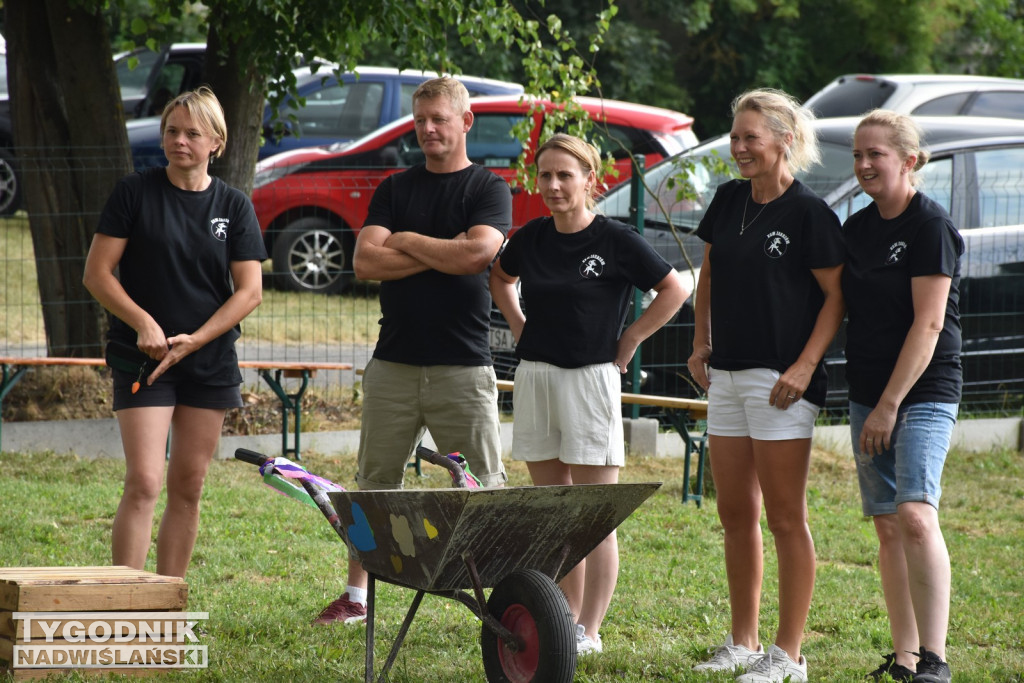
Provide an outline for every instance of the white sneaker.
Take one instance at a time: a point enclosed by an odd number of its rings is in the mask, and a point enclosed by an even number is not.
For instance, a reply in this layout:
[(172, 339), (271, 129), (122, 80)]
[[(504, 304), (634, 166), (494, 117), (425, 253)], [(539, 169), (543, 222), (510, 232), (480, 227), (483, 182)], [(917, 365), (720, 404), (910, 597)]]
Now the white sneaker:
[(805, 683), (807, 679), (807, 667), (805, 658), (801, 656), (799, 662), (794, 662), (784, 650), (773, 644), (767, 650), (757, 661), (751, 664), (746, 673), (736, 678), (737, 683)]
[(576, 624), (576, 641), (577, 655), (580, 656), (595, 653), (601, 653), (603, 648), (600, 636), (596, 635), (592, 638), (585, 634), (585, 627), (581, 624)]
[(716, 648), (710, 660), (692, 667), (694, 671), (744, 671), (764, 654), (762, 646), (758, 644), (758, 650), (754, 651), (742, 645), (735, 645), (731, 634), (729, 634), (724, 643)]

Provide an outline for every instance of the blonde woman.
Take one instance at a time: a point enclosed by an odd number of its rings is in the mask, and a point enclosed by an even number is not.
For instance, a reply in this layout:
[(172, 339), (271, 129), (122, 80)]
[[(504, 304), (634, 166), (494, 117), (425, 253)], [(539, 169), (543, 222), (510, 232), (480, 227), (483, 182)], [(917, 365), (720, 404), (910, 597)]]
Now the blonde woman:
[(960, 264), (965, 245), (946, 210), (915, 189), (915, 173), (929, 158), (920, 147), (920, 133), (910, 117), (878, 109), (859, 121), (853, 144), (854, 169), (860, 186), (875, 201), (847, 219), (843, 227), (848, 253), (842, 284), (849, 311), (846, 348), (847, 376), (850, 392), (850, 422), (864, 514), (873, 518), (879, 542), (879, 566), (894, 650), (869, 677), (879, 680), (887, 674), (897, 681), (949, 682), (952, 674), (944, 656), (949, 617), (951, 566), (938, 518), (942, 472), (956, 419), (962, 386), (961, 331), (958, 311)]
[(198, 532), (200, 498), (207, 469), (215, 451), (227, 409), (241, 405), (240, 375), (234, 343), (240, 334), (239, 323), (262, 302), (261, 261), (267, 257), (257, 219), (248, 197), (207, 172), (212, 159), (221, 155), (228, 140), (223, 111), (214, 93), (206, 86), (180, 95), (167, 103), (161, 118), (162, 145), (169, 165), (129, 175), (118, 182), (103, 211), (85, 265), (84, 284), (111, 315), (107, 359), (113, 369), (114, 401), (125, 454), (126, 470), (123, 494), (113, 524), (112, 563), (143, 569), (149, 552), (155, 506), (163, 485), (168, 433), (172, 434), (166, 477), (167, 501), (157, 538), (156, 573), (184, 577)]
[[(640, 343), (674, 316), (688, 295), (676, 273), (636, 231), (623, 223), (594, 214), (593, 202), (601, 160), (596, 148), (579, 138), (558, 133), (541, 145), (535, 156), (539, 191), (552, 216), (532, 220), (513, 235), (489, 275), (493, 299), (510, 325), (520, 362), (515, 375), (512, 459), (525, 461), (535, 485), (615, 483), (625, 458), (621, 410), (621, 378)], [(600, 630), (617, 582), (618, 566), (617, 538), (614, 531), (560, 582), (577, 622), (577, 653), (583, 655), (603, 651)], [(622, 329), (633, 288), (658, 292), (651, 305), (638, 319)], [(521, 306), (515, 284), (520, 280), (526, 315)]]
[[(844, 253), (837, 216), (793, 174), (817, 162), (819, 155), (810, 113), (782, 91), (763, 89), (745, 93), (734, 100), (730, 151), (743, 177), (720, 185), (696, 233), (707, 243), (696, 293), (694, 351), (687, 364), (693, 377), (709, 394), (708, 434), (718, 513), (724, 529), (725, 560), (731, 615), (731, 631), (709, 660), (694, 667), (700, 671), (736, 671), (743, 683), (807, 681), (807, 664), (800, 647), (814, 587), (815, 553), (807, 518), (806, 491), (814, 422), (825, 399), (827, 380), (821, 360), (844, 315), (840, 281)], [(773, 645), (762, 647), (758, 631), (763, 569), (763, 547), (760, 523), (762, 501), (779, 563), (779, 625)]]

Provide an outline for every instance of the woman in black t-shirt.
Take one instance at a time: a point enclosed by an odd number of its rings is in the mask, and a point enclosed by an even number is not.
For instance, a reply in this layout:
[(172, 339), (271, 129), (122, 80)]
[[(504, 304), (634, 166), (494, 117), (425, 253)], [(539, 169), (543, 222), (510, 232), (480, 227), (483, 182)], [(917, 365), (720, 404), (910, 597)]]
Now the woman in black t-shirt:
[[(729, 583), (731, 631), (710, 659), (693, 667), (699, 671), (746, 671), (739, 681), (806, 681), (808, 665), (799, 652), (814, 586), (815, 551), (808, 523), (806, 492), (814, 422), (825, 398), (826, 378), (821, 360), (844, 315), (839, 279), (844, 257), (838, 219), (828, 206), (792, 174), (817, 162), (819, 155), (810, 114), (784, 92), (767, 89), (748, 92), (734, 100), (730, 150), (743, 178), (720, 185), (697, 231), (707, 244), (696, 293), (694, 351), (687, 364), (696, 382), (709, 393), (708, 435), (718, 512), (725, 532), (725, 561)], [(763, 568), (760, 522), (762, 500), (775, 543), (779, 569), (779, 625), (774, 644), (764, 648), (759, 643), (758, 627)]]
[[(490, 285), (494, 301), (504, 315), (517, 342), (517, 352), (521, 361), (515, 373), (513, 459), (525, 460), (535, 485), (614, 484), (625, 458), (621, 410), (621, 378), (640, 343), (675, 315), (688, 294), (670, 265), (630, 226), (593, 214), (593, 200), (601, 159), (595, 147), (578, 138), (560, 133), (542, 144), (536, 154), (539, 191), (552, 216), (530, 221), (512, 236), (491, 272)], [(603, 649), (599, 632), (616, 585), (618, 570), (617, 540), (614, 531), (560, 582), (576, 620), (577, 654), (586, 655)], [(642, 315), (622, 330), (633, 286), (658, 293)], [(515, 284), (520, 280), (527, 316), (521, 307)]]
[(239, 323), (262, 301), (261, 261), (267, 257), (253, 206), (247, 196), (208, 174), (209, 162), (223, 152), (227, 134), (222, 108), (209, 87), (179, 95), (166, 105), (161, 120), (162, 143), (169, 165), (126, 176), (118, 182), (103, 211), (86, 261), (84, 284), (111, 315), (107, 360), (113, 369), (114, 403), (125, 453), (126, 469), (124, 491), (111, 529), (113, 564), (143, 569), (149, 552), (154, 511), (163, 483), (168, 436), (173, 428), (166, 479), (167, 500), (157, 539), (156, 572), (163, 575), (185, 576), (197, 535), (200, 499), (205, 475), (216, 448), (227, 408), (241, 406), (240, 379), (234, 342), (240, 334)]
[(944, 208), (914, 189), (915, 171), (927, 162), (927, 153), (920, 150), (919, 132), (910, 117), (878, 109), (861, 120), (856, 130), (853, 149), (854, 169), (861, 187), (875, 201), (849, 218), (842, 229), (849, 253), (841, 281), (848, 308), (846, 356), (850, 401), (851, 434), (857, 465), (864, 514), (873, 518), (879, 542), (879, 563), (894, 649), (883, 665), (869, 675), (877, 680), (886, 672), (896, 680), (912, 680), (915, 668), (921, 681), (950, 681), (950, 669), (944, 660), (950, 596), (950, 562), (938, 520), (941, 475), (955, 422), (962, 384), (960, 357), (961, 335), (958, 309), (960, 264), (965, 245)]

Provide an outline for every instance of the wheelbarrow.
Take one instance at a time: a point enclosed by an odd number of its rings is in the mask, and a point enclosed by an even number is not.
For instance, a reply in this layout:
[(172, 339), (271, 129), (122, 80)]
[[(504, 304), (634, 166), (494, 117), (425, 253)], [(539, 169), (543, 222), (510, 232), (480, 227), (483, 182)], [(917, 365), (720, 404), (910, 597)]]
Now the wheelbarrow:
[[(368, 574), (365, 671), (366, 683), (374, 681), (375, 585), (378, 580), (417, 591), (377, 680), (385, 681), (425, 593), (453, 599), (468, 607), (482, 622), (480, 642), (487, 681), (522, 683), (529, 681), (572, 682), (576, 667), (575, 620), (557, 583), (658, 488), (661, 482), (620, 484), (352, 491), (326, 491), (314, 481), (302, 480), (302, 484)], [(456, 485), (464, 485), (465, 475), (454, 460), (421, 447), (419, 457), (449, 470)], [(262, 465), (267, 459), (260, 454), (238, 448), (236, 458)], [(483, 589), (492, 588), (488, 598)]]

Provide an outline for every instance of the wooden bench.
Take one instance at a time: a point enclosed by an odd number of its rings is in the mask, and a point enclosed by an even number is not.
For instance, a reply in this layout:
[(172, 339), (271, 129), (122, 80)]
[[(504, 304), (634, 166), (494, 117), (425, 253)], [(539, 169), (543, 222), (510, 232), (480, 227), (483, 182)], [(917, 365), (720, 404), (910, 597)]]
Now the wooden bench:
[[(622, 393), (622, 404), (635, 404), (662, 408), (673, 427), (682, 439), (684, 448), (684, 466), (682, 502), (693, 500), (699, 509), (702, 505), (704, 473), (707, 450), (707, 433), (693, 434), (689, 428), (691, 423), (706, 421), (707, 413), (707, 401), (703, 400), (633, 393)], [(514, 382), (507, 380), (497, 380), (498, 390), (513, 392)], [(695, 478), (691, 478), (691, 465), (693, 456), (697, 458), (697, 469)]]
[[(282, 403), (282, 455), (300, 460), (301, 402), (310, 380), (319, 370), (351, 370), (354, 366), (350, 363), (291, 361), (239, 361), (239, 367), (256, 370)], [(98, 367), (107, 365), (103, 358), (48, 357), (0, 357), (0, 410), (6, 396), (30, 368), (44, 366), (87, 366)], [(289, 378), (302, 379), (297, 390), (289, 393), (281, 380)], [(294, 445), (289, 446), (288, 427), (291, 420), (294, 425)]]

